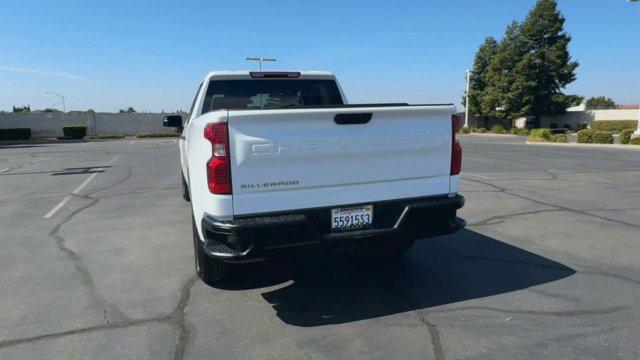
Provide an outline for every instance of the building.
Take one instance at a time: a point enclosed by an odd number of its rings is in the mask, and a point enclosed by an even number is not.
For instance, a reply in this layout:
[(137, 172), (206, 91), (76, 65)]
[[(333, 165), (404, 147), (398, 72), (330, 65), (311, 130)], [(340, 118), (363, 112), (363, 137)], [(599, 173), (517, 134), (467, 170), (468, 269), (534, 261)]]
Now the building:
[[(580, 124), (583, 123), (587, 125), (593, 121), (637, 121), (640, 117), (640, 110), (638, 105), (622, 105), (615, 109), (597, 110), (584, 110), (584, 104), (567, 109), (567, 113), (550, 116), (543, 116), (541, 119), (541, 127), (546, 128), (567, 128), (573, 130), (578, 130)], [(514, 121), (514, 126), (518, 128), (531, 127), (532, 122), (532, 118), (519, 118)]]

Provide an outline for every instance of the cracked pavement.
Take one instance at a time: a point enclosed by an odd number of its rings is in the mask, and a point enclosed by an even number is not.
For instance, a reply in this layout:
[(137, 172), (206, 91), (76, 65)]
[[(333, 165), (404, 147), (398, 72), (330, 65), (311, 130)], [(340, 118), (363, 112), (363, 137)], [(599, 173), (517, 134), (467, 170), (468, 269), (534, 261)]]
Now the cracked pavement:
[[(245, 359), (262, 358), (295, 359), (391, 358), (398, 359), (585, 359), (638, 359), (640, 331), (640, 157), (634, 152), (611, 149), (577, 149), (526, 145), (517, 137), (462, 136), (464, 155), (462, 191), (468, 202), (459, 215), (468, 221), (468, 227), (456, 234), (418, 242), (402, 260), (387, 266), (358, 263), (343, 253), (316, 253), (244, 266), (235, 285), (213, 289), (194, 277), (189, 206), (180, 197), (177, 147), (172, 139), (78, 143), (0, 143), (0, 168), (10, 168), (0, 174), (0, 225), (1, 231), (0, 272), (0, 359)], [(72, 197), (51, 219), (42, 217), (66, 195)], [(72, 194), (74, 188), (97, 172), (95, 177), (79, 194)]]

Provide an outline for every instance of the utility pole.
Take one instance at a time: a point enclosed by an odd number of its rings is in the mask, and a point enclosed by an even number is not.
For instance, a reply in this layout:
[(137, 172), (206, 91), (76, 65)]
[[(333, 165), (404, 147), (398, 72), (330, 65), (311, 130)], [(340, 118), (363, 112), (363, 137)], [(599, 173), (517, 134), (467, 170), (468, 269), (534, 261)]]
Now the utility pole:
[(273, 58), (251, 57), (245, 57), (245, 60), (248, 61), (257, 61), (259, 66), (259, 70), (262, 71), (262, 63), (263, 61), (267, 61), (274, 62), (278, 60), (274, 58)]
[(465, 112), (465, 116), (464, 127), (469, 127), (469, 99), (470, 81), (472, 70), (470, 70), (470, 69), (466, 71), (466, 97)]
[(47, 90), (46, 94), (49, 94), (57, 96), (61, 98), (63, 107), (63, 112), (67, 113), (66, 112), (66, 107), (65, 100), (64, 96), (61, 95), (57, 93), (53, 92), (48, 92)]

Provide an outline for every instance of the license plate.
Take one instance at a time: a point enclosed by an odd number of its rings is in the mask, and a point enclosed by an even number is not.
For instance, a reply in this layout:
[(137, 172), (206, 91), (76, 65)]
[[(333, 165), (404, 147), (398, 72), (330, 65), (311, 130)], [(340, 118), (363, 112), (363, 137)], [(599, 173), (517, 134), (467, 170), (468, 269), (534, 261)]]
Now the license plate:
[(331, 228), (333, 232), (339, 232), (359, 230), (370, 228), (373, 220), (373, 205), (365, 205), (361, 206), (357, 206), (344, 208), (335, 208), (331, 210)]

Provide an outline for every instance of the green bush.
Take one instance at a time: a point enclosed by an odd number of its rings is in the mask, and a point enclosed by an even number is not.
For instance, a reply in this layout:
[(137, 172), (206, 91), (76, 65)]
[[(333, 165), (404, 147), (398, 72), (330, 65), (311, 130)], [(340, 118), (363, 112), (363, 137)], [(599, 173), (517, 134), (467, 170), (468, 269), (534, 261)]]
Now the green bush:
[(498, 124), (491, 126), (490, 132), (494, 134), (501, 134), (505, 133), (505, 130), (503, 126), (499, 124)]
[(580, 122), (579, 124), (578, 122), (577, 129), (578, 131), (587, 129), (588, 125), (586, 122)]
[(0, 129), (0, 140), (27, 140), (31, 138), (31, 128), (15, 128), (13, 129)]
[(577, 142), (580, 143), (608, 144), (613, 144), (614, 140), (612, 132), (605, 131), (601, 131), (590, 129), (585, 129), (587, 130), (582, 130), (577, 133)]
[(567, 136), (563, 134), (555, 134), (557, 135), (553, 135), (553, 141), (557, 143), (567, 143), (569, 142)]
[(86, 135), (87, 127), (83, 125), (71, 125), (73, 126), (69, 126), (63, 127), (63, 131), (64, 137), (68, 138), (77, 139), (83, 139)]
[(553, 136), (550, 130), (545, 128), (542, 128), (538, 129), (532, 129), (529, 134), (528, 139), (528, 141), (540, 142), (553, 141)]
[(618, 120), (614, 121), (592, 121), (589, 126), (592, 130), (607, 131), (617, 133), (619, 133), (623, 130), (627, 129), (631, 129), (635, 130), (637, 128), (638, 122), (637, 120)]
[(529, 135), (530, 131), (529, 129), (524, 128), (520, 129), (514, 127), (510, 129), (510, 132), (515, 135)]
[(626, 130), (622, 130), (620, 134), (620, 143), (623, 144), (628, 144), (631, 139), (632, 134), (636, 131), (633, 129), (624, 129)]
[(483, 128), (478, 128), (477, 131), (479, 133), (486, 133), (487, 131), (487, 129)]
[(635, 137), (637, 138), (632, 138), (629, 142), (628, 144), (631, 145), (640, 145), (640, 137)]
[(468, 127), (463, 127), (460, 129), (460, 133), (464, 134), (468, 134), (470, 132), (470, 128)]

